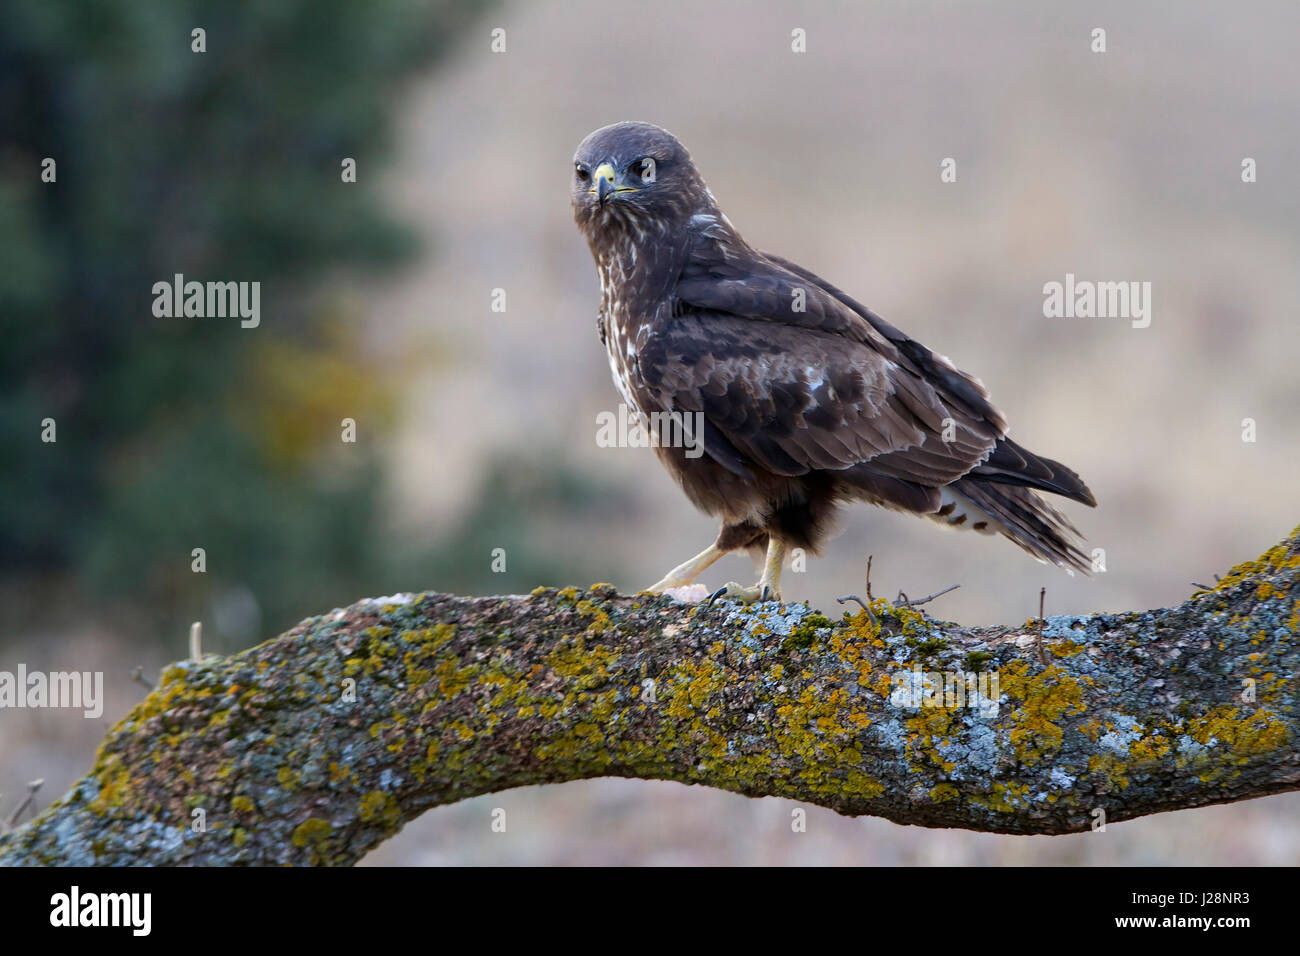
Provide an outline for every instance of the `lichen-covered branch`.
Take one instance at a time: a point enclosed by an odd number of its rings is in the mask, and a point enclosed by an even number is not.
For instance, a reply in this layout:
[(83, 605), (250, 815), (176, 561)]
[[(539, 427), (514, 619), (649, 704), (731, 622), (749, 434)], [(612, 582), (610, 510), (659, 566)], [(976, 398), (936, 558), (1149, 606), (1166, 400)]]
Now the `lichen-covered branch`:
[(1290, 538), (1174, 609), (1047, 619), (1016, 626), (972, 628), (941, 622), (883, 600), (834, 622), (802, 605), (688, 606), (663, 597), (619, 597), (612, 587), (541, 589), (526, 597), (461, 598), (433, 593), (367, 601), (307, 621), (272, 641), (232, 657), (172, 665), (156, 690), (109, 732), (90, 773), (34, 821), (0, 839), (0, 864), (350, 864), (430, 807), (512, 787), (610, 775), (703, 784), (752, 796), (771, 795), (916, 825), (1055, 835), (1162, 811), (1219, 803), (1300, 788), (1298, 668), (1300, 663), (1300, 536)]

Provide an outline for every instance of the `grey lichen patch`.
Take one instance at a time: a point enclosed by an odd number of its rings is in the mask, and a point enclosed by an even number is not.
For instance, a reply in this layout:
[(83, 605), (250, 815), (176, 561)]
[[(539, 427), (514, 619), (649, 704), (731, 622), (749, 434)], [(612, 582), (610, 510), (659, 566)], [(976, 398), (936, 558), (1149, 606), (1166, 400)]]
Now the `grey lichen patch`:
[(1143, 731), (1137, 720), (1126, 714), (1115, 714), (1112, 720), (1108, 725), (1109, 729), (1099, 737), (1098, 743), (1101, 748), (1123, 757), (1127, 757), (1132, 745), (1143, 737)]

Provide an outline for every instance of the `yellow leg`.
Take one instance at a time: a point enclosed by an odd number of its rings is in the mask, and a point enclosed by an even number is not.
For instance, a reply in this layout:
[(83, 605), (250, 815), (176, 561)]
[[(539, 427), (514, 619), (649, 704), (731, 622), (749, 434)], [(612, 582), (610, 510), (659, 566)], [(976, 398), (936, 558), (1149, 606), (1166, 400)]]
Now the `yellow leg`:
[(671, 588), (685, 587), (693, 583), (696, 577), (728, 552), (717, 547), (716, 542), (694, 557), (670, 571), (663, 579), (645, 590), (655, 593), (661, 593)]
[(785, 545), (775, 537), (770, 537), (763, 573), (758, 585), (761, 597), (766, 600), (781, 601), (780, 580), (785, 551)]

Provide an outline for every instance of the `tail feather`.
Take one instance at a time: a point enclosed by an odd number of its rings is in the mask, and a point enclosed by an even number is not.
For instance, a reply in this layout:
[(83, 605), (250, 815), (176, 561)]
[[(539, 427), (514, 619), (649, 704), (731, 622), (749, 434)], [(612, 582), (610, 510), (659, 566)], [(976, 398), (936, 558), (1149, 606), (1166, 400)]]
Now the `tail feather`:
[(1078, 546), (1082, 536), (1068, 519), (1027, 486), (983, 477), (968, 476), (941, 490), (945, 501), (934, 517), (950, 525), (964, 525), (988, 533), (1000, 533), (1039, 560), (1059, 566), (1071, 573), (1076, 570), (1089, 575), (1091, 562)]
[(970, 473), (970, 477), (978, 477), (989, 481), (1028, 487), (1055, 493), (1090, 506), (1096, 506), (1096, 500), (1086, 485), (1073, 470), (1054, 460), (1037, 456), (1008, 438), (999, 439), (991, 455)]

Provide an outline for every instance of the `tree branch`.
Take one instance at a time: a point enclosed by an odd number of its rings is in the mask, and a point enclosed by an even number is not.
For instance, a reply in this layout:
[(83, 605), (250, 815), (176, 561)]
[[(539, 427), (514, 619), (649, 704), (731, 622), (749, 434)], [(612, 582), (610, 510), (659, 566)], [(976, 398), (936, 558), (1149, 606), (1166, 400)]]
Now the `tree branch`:
[[(0, 838), (0, 864), (350, 864), (430, 807), (519, 786), (607, 776), (692, 782), (752, 796), (772, 795), (908, 824), (1027, 834), (1062, 834), (1153, 813), (1300, 789), (1300, 760), (1292, 747), (1300, 727), (1300, 533), (1170, 610), (1051, 618), (1018, 626), (960, 627), (881, 600), (834, 623), (802, 605), (686, 606), (662, 597), (619, 597), (612, 587), (536, 591), (529, 597), (459, 598), (435, 593), (371, 600), (303, 622), (282, 636), (232, 657), (178, 663), (165, 670), (159, 686), (107, 735), (91, 772), (33, 822)], [(926, 699), (924, 672), (938, 673), (939, 700)]]

